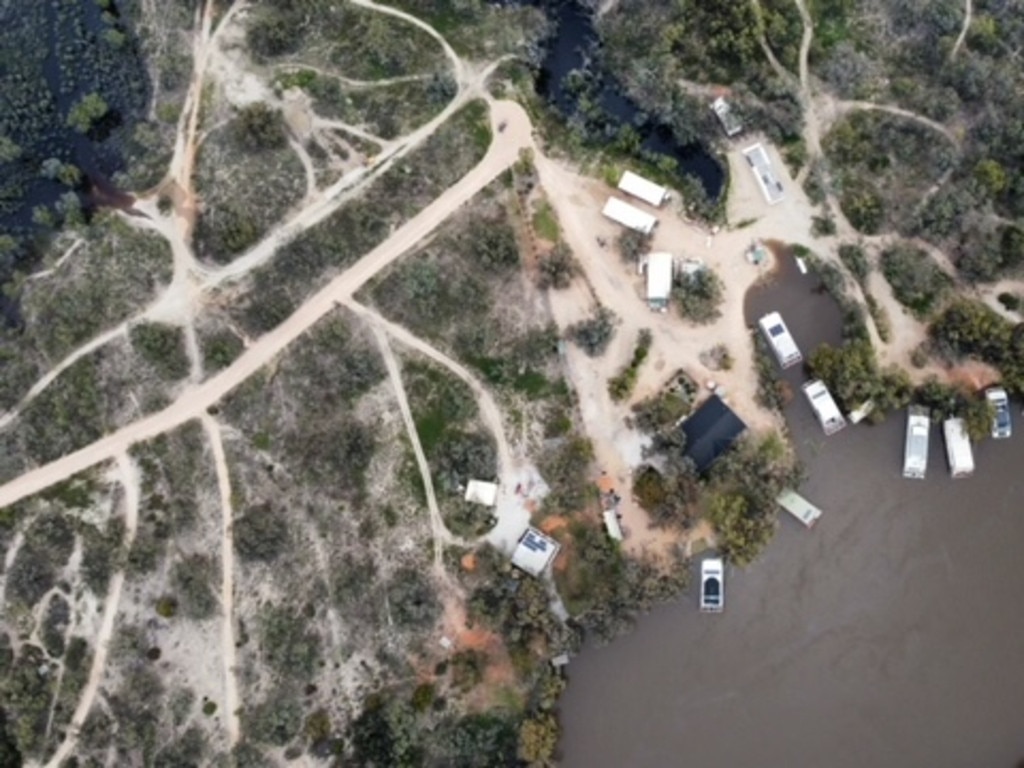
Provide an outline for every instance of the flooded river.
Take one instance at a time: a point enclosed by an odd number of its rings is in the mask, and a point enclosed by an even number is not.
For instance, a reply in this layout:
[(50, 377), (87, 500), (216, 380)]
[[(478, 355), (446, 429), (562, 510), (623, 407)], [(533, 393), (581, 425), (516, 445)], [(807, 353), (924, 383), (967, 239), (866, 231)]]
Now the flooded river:
[[(803, 373), (795, 369), (786, 376), (798, 394), (785, 413), (809, 478), (801, 491), (825, 513), (812, 532), (785, 516), (769, 549), (749, 569), (728, 571), (725, 614), (700, 616), (692, 593), (642, 619), (634, 632), (605, 648), (585, 650), (570, 666), (571, 683), (563, 702), (563, 763), (567, 768), (705, 766), (735, 768), (1014, 767), (1024, 756), (1024, 420), (1014, 404), (1015, 434), (1011, 440), (986, 441), (975, 449), (977, 471), (972, 478), (953, 481), (948, 477), (940, 431), (933, 428), (928, 476), (924, 482), (901, 479), (904, 420), (896, 416), (880, 426), (855, 425), (826, 440), (798, 389)], [(817, 281), (787, 268), (785, 278), (748, 299), (748, 319), (779, 308), (805, 355), (820, 341), (838, 337), (838, 314), (828, 297), (814, 291)]]

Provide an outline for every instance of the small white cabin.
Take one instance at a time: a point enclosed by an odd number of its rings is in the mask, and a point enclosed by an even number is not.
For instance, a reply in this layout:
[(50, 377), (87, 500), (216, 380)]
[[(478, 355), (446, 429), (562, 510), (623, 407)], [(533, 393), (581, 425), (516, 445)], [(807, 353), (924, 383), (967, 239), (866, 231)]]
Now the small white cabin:
[(973, 474), (975, 468), (971, 443), (963, 420), (959, 418), (951, 418), (944, 421), (943, 428), (948, 463), (951, 477), (956, 478), (968, 477)]
[(618, 189), (655, 207), (660, 207), (669, 197), (668, 189), (627, 170), (623, 173), (618, 185)]
[(674, 257), (669, 253), (651, 253), (646, 260), (646, 284), (648, 305), (653, 310), (663, 311), (667, 309), (671, 296), (674, 268)]
[(803, 385), (803, 391), (826, 435), (832, 435), (846, 426), (846, 421), (824, 383), (820, 380), (812, 380)]
[(770, 205), (778, 204), (783, 198), (783, 187), (775, 174), (770, 156), (762, 144), (758, 143), (743, 150), (742, 152), (766, 201)]
[(611, 509), (603, 511), (603, 519), (608, 536), (615, 541), (623, 542), (624, 536), (618, 518), (616, 510)]
[(775, 311), (762, 317), (759, 322), (760, 326), (780, 365), (784, 369), (803, 361), (802, 355), (780, 314)]
[(732, 110), (728, 102), (722, 97), (718, 97), (712, 103), (712, 110), (717, 116), (726, 135), (731, 138), (739, 133), (742, 129), (742, 125), (740, 121)]
[(651, 234), (657, 224), (657, 218), (646, 212), (615, 197), (610, 197), (602, 211), (603, 215), (621, 225), (647, 235)]
[(808, 528), (812, 528), (823, 512), (793, 490), (785, 490), (776, 499), (778, 504)]
[(910, 479), (924, 479), (927, 470), (930, 428), (931, 423), (927, 410), (916, 406), (911, 406), (908, 410), (905, 445), (903, 476)]

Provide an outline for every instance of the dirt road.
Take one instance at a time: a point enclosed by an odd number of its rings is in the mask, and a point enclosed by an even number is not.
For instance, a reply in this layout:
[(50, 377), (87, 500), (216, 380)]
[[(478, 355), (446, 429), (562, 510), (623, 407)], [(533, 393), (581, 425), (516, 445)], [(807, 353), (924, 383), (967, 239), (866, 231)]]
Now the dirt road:
[(201, 419), (212, 449), (216, 471), (221, 507), (221, 602), (223, 615), (221, 636), (224, 683), (224, 698), (223, 705), (230, 747), (236, 745), (240, 738), (239, 701), (236, 672), (236, 650), (234, 630), (234, 562), (232, 494), (229, 471), (223, 446), (223, 439), (219, 424), (211, 416), (204, 414)]
[[(459, 181), (377, 247), (309, 299), (282, 324), (256, 341), (230, 366), (201, 384), (187, 388), (175, 402), (163, 410), (119, 430), (80, 450), (28, 472), (0, 488), (0, 507), (6, 506), (124, 451), (132, 445), (168, 431), (198, 416), (265, 365), (339, 302), (347, 300), (372, 276), (413, 247), (517, 159), (520, 150), (531, 143), (531, 124), (523, 109), (513, 102), (492, 102), (491, 121), (496, 139), (481, 162)], [(498, 123), (506, 123), (502, 133), (497, 132)]]
[(439, 577), (444, 575), (443, 555), (444, 546), (452, 537), (446, 527), (437, 502), (431, 471), (422, 446), (403, 383), (400, 368), (389, 343), (385, 329), (380, 324), (371, 321), (371, 326), (388, 374), (417, 464), (425, 494), (429, 516), (433, 547), (433, 564), (435, 572)]
[(444, 367), (469, 386), (477, 403), (482, 421), (495, 438), (498, 458), (498, 502), (494, 510), (498, 520), (495, 526), (486, 536), (489, 541), (505, 547), (518, 540), (528, 525), (529, 514), (521, 500), (514, 494), (514, 489), (521, 483), (524, 473), (528, 474), (534, 468), (526, 466), (526, 462), (515, 458), (505, 430), (501, 410), (489, 389), (483, 385), (475, 375), (460, 363), (418, 337), (402, 326), (391, 322), (371, 309), (355, 302), (345, 302), (346, 306), (368, 319), (375, 325), (385, 330), (391, 338), (429, 358)]
[[(73, 714), (64, 740), (46, 764), (47, 768), (56, 768), (75, 751), (81, 728), (92, 706), (104, 675), (106, 660), (123, 589), (125, 572), (122, 566), (111, 578), (103, 605), (103, 614), (99, 632), (94, 640), (92, 663), (86, 685), (81, 693)], [(116, 466), (125, 495), (125, 531), (124, 548), (130, 548), (137, 529), (140, 492), (137, 471), (125, 451), (116, 455)]]

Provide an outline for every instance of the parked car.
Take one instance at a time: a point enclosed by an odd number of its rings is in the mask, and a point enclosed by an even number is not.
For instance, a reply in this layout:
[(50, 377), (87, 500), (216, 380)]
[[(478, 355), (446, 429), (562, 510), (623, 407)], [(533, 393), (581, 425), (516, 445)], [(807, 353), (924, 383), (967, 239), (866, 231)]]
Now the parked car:
[(716, 613), (722, 611), (724, 607), (724, 567), (723, 560), (719, 558), (711, 558), (701, 561), (701, 578), (700, 611)]
[(992, 432), (992, 437), (998, 439), (1011, 438), (1012, 427), (1008, 396), (1005, 390), (1000, 387), (992, 387), (985, 391), (986, 398), (994, 409)]

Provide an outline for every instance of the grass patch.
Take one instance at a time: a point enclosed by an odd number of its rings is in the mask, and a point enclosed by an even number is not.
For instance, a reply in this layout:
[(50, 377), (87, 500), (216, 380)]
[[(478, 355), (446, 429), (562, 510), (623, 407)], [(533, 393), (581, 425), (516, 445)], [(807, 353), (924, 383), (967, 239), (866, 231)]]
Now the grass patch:
[(539, 200), (535, 205), (532, 221), (534, 230), (539, 237), (552, 243), (557, 243), (560, 239), (560, 227), (555, 213), (550, 204), (545, 200)]

